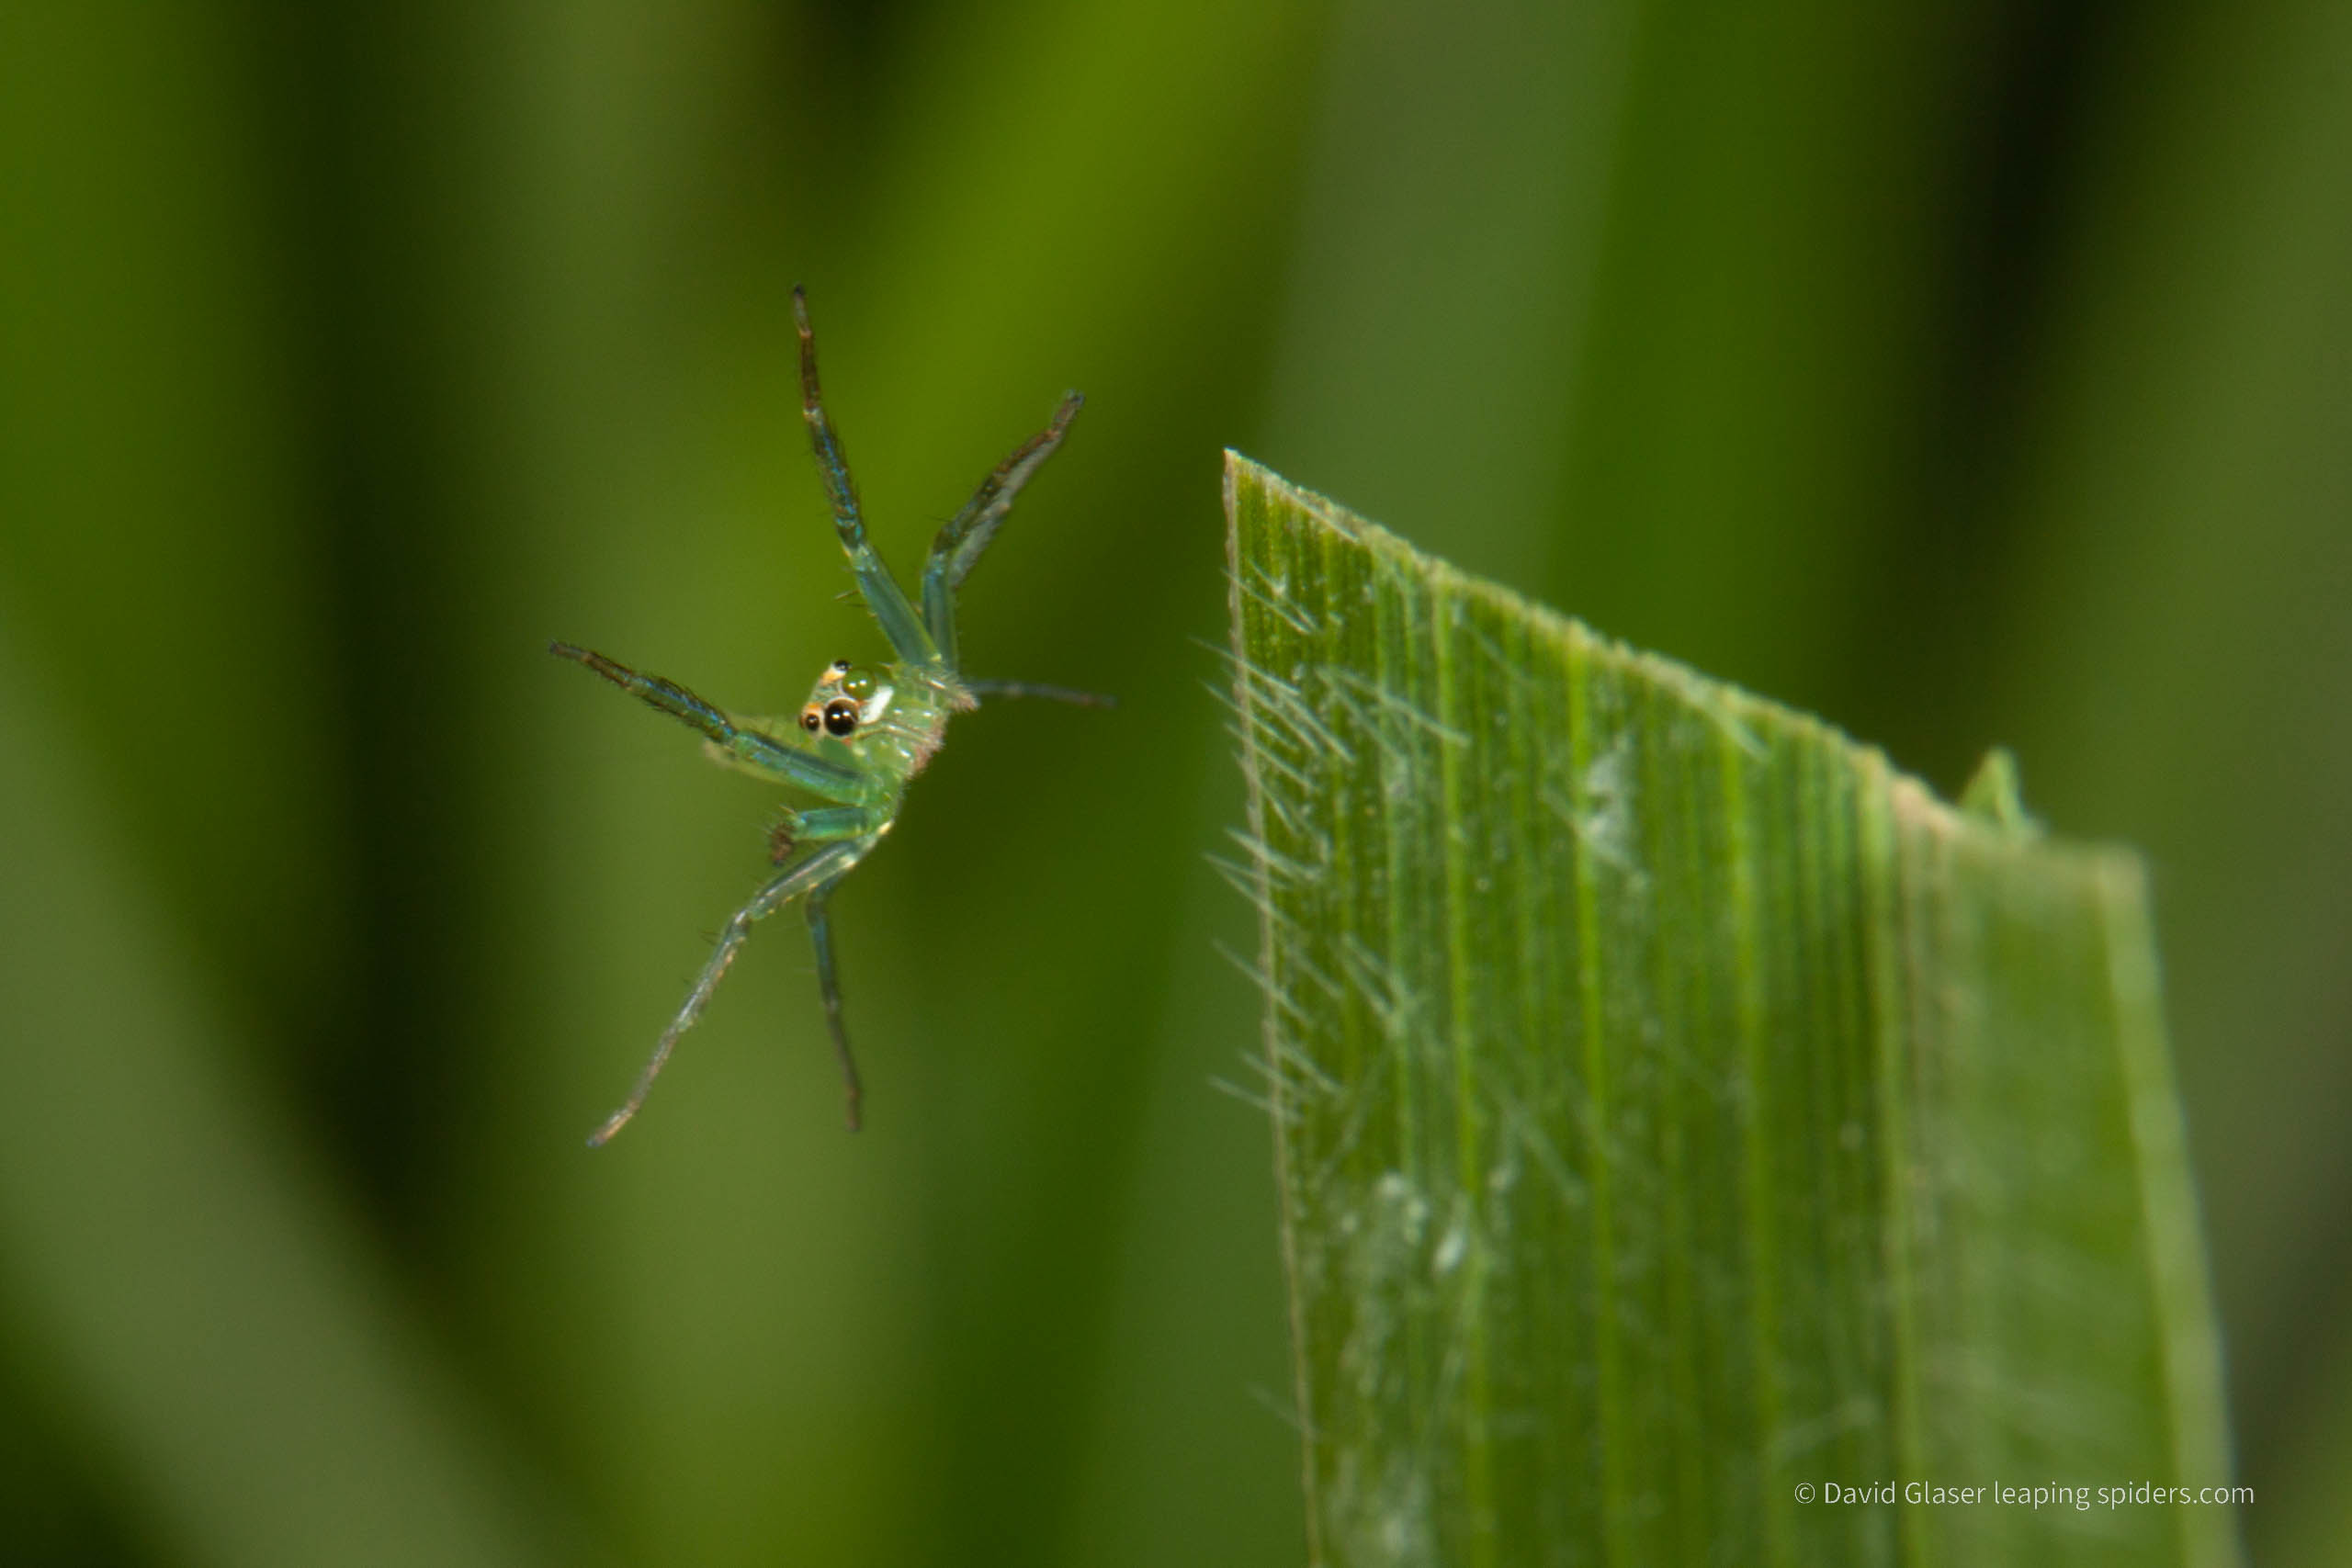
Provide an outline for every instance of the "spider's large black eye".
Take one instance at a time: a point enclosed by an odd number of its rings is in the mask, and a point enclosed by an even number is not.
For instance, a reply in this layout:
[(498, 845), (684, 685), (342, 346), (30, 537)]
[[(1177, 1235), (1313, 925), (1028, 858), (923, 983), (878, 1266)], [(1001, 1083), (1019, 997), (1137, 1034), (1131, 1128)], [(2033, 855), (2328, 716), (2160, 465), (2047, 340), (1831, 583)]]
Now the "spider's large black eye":
[(854, 732), (858, 723), (860, 707), (855, 702), (843, 698), (837, 698), (826, 704), (822, 711), (823, 723), (828, 733), (838, 738), (846, 738)]

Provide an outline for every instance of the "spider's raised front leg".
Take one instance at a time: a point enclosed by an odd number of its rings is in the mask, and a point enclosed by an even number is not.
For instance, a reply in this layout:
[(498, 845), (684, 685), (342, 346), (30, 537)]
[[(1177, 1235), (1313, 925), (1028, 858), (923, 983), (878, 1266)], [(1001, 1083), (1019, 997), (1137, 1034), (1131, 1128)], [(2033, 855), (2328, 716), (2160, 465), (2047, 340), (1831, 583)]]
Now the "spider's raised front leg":
[(859, 501), (845, 459), (823, 408), (811, 327), (803, 289), (797, 285), (793, 291), (793, 310), (799, 344), (799, 369), (805, 417), (840, 539), (848, 556), (858, 588), (900, 662), (922, 667), (938, 662), (939, 654), (910, 604), (865, 534)]
[[(713, 952), (649, 1060), (627, 1100), (587, 1139), (591, 1147), (601, 1146), (619, 1132), (637, 1113), (679, 1038), (695, 1022), (749, 934), (753, 924), (794, 898), (821, 893), (843, 876), (876, 842), (879, 835), (870, 835), (829, 845), (771, 881), (729, 919)], [(830, 965), (820, 942), (820, 964), (830, 980)], [(845, 1052), (835, 1020), (836, 1044)], [(830, 1010), (837, 1013), (838, 1003), (831, 1000), (828, 983)], [(856, 1106), (853, 1074), (853, 1116)]]
[(1082, 396), (1073, 391), (1065, 398), (1046, 428), (1020, 446), (987, 478), (962, 509), (942, 527), (934, 541), (922, 579), (923, 616), (933, 642), (950, 670), (959, 668), (953, 595), (994, 536), (1023, 486), (1057, 448), (1083, 403)]
[(720, 709), (684, 687), (662, 678), (645, 675), (598, 653), (560, 642), (550, 642), (549, 652), (578, 662), (648, 704), (698, 730), (733, 759), (831, 800), (854, 800), (865, 795), (869, 784), (865, 774), (854, 767), (786, 744), (739, 725)]

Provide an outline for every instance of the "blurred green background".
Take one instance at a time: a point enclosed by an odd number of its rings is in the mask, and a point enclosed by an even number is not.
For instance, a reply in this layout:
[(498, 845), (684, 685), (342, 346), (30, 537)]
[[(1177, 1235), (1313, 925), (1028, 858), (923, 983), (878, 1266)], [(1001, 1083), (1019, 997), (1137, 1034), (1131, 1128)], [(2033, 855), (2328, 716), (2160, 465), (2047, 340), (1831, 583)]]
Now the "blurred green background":
[[(1249, 929), (1203, 859), (1240, 810), (1202, 640), (1223, 640), (1218, 449), (1227, 444), (1600, 627), (1826, 715), (1950, 790), (1991, 741), (2017, 746), (2030, 802), (2063, 832), (2133, 840), (2151, 854), (2258, 1562), (2352, 1560), (2352, 9), (2337, 2), (1327, 4), (361, 4), (0, 8), (0, 1561), (46, 1563), (1300, 1562), (1303, 1552), (1265, 1127), (1210, 1078), (1247, 1080), (1255, 1000), (1211, 950)], [(884, 548), (904, 570), (975, 480), (1076, 385), (1091, 406), (964, 595), (975, 670), (1115, 690), (1115, 715), (1016, 705), (960, 724), (888, 845), (835, 901), (870, 1130), (848, 1138), (798, 920), (763, 929), (635, 1128), (594, 1156), (580, 1140), (624, 1090), (717, 926), (762, 874), (768, 792), (702, 763), (689, 737), (541, 651), (550, 636), (590, 644), (752, 712), (791, 708), (824, 660), (880, 648), (847, 588), (793, 405), (786, 287), (809, 286), (834, 412)]]

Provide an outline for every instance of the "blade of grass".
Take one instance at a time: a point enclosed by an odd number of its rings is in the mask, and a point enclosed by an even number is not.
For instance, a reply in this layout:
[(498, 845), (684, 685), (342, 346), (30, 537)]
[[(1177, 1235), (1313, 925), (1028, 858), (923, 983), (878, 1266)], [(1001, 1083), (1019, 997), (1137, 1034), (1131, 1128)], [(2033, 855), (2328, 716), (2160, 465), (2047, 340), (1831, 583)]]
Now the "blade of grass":
[[(2025, 822), (2000, 760), (1962, 812), (1817, 721), (1631, 649), (1414, 551), (1388, 534), (1236, 457), (1227, 468), (1236, 666), (1268, 1001), (1265, 1024), (1316, 1562), (2233, 1562), (2232, 1510), (2102, 1498), (2097, 1489), (2226, 1484), (2218, 1359), (2168, 1059), (2141, 867), (2129, 851), (2052, 843)], [(1910, 1487), (2081, 1489), (2013, 1503), (1993, 1490), (1942, 1506), (1905, 1500)]]

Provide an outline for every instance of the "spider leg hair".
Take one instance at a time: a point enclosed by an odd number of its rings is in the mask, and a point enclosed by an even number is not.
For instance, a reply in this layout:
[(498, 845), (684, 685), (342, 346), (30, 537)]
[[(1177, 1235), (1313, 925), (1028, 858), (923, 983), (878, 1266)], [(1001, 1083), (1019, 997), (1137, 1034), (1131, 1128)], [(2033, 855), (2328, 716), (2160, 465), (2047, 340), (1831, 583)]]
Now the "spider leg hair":
[(799, 372), (804, 414), (841, 543), (848, 556), (857, 587), (900, 662), (920, 666), (938, 663), (939, 654), (914, 609), (867, 536), (856, 491), (840, 446), (823, 407), (812, 331), (803, 288), (794, 287), (793, 311), (799, 346)]
[(1056, 449), (1084, 402), (1081, 395), (1074, 391), (1067, 395), (1046, 429), (1017, 446), (982, 483), (963, 508), (940, 529), (926, 564), (922, 585), (924, 618), (933, 642), (951, 670), (956, 663), (954, 593), (1001, 525), (1021, 490)]
[(981, 701), (996, 698), (1041, 698), (1081, 706), (1114, 708), (1118, 705), (1113, 696), (1040, 683), (1013, 681), (986, 680), (965, 680), (962, 683), (966, 691)]
[(695, 1023), (756, 922), (794, 898), (831, 886), (852, 868), (877, 840), (871, 835), (829, 845), (774, 878), (729, 919), (713, 952), (649, 1059), (627, 1100), (587, 1139), (592, 1148), (609, 1142), (638, 1112), (680, 1037)]
[(646, 675), (598, 653), (561, 642), (548, 644), (550, 653), (576, 661), (649, 705), (698, 730), (729, 754), (755, 768), (835, 800), (854, 800), (865, 793), (868, 782), (859, 770), (739, 726), (720, 709), (687, 689), (663, 678)]

